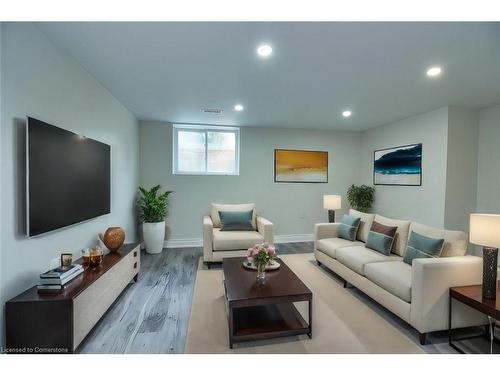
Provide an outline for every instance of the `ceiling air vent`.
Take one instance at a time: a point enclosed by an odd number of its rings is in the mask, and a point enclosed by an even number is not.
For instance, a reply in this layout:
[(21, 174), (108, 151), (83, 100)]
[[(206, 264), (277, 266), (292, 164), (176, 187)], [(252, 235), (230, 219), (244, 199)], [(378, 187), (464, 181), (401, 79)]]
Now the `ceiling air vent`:
[(205, 113), (216, 114), (220, 114), (224, 111), (221, 109), (204, 109), (201, 111)]

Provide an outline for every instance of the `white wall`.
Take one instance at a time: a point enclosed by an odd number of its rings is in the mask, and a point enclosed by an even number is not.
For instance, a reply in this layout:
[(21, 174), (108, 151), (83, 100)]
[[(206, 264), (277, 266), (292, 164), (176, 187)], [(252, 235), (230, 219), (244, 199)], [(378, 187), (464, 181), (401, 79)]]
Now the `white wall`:
[[(149, 187), (159, 183), (166, 189), (176, 191), (171, 197), (168, 223), (170, 239), (201, 239), (201, 216), (207, 214), (209, 202), (235, 203), (240, 202), (256, 202), (258, 214), (262, 215), (275, 223), (275, 234), (280, 235), (303, 234), (312, 234), (314, 223), (327, 221), (327, 214), (322, 207), (322, 194), (341, 194), (345, 197), (348, 186), (359, 181), (360, 147), (360, 133), (344, 131), (304, 130), (249, 127), (241, 129), (240, 176), (194, 176), (172, 175), (172, 127), (169, 123), (147, 122), (140, 122), (141, 174), (141, 185)], [(329, 182), (325, 184), (287, 183), (275, 183), (273, 173), (274, 148), (321, 150), (329, 152)]]
[(478, 156), (477, 189), (477, 212), (484, 213), (491, 213), (500, 214), (500, 105), (481, 110), (479, 114)]
[(478, 153), (478, 122), (479, 114), (477, 110), (454, 107), (449, 107), (448, 120), (447, 160), (446, 181), (445, 221), (444, 226), (449, 229), (461, 230), (467, 232), (469, 228), (469, 215), (476, 210), (477, 167)]
[[(128, 242), (135, 240), (134, 200), (138, 181), (138, 127), (136, 119), (107, 91), (91, 76), (70, 58), (62, 53), (32, 24), (10, 23), (3, 25), (1, 39), (2, 58), (1, 62), (1, 137), (2, 177), (1, 276), (2, 314), (1, 319), (3, 328), (3, 302), (36, 283), (40, 272), (48, 268), (50, 260), (64, 252), (79, 253), (80, 249), (95, 243), (97, 234), (113, 224), (125, 228)], [(85, 135), (111, 145), (112, 178), (111, 183), (111, 214), (34, 239), (28, 239), (23, 236), (24, 208), (24, 124), (26, 114), (36, 118)]]
[(376, 186), (375, 201), (373, 211), (385, 216), (413, 220), (437, 227), (444, 227), (446, 181), (448, 109), (442, 108), (431, 112), (416, 116), (394, 123), (364, 131), (361, 136), (361, 183), (368, 185), (373, 185), (373, 154), (375, 150), (415, 143), (423, 143), (422, 168), (422, 186)]

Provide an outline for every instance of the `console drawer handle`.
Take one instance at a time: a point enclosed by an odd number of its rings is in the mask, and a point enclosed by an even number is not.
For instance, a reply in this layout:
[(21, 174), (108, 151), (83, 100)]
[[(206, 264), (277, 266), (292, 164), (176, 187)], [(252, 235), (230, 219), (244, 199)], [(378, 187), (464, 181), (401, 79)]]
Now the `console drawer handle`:
[(134, 251), (133, 256), (136, 257), (137, 257), (137, 251)]
[(134, 266), (133, 268), (136, 269), (137, 267), (137, 261), (136, 263), (135, 261)]

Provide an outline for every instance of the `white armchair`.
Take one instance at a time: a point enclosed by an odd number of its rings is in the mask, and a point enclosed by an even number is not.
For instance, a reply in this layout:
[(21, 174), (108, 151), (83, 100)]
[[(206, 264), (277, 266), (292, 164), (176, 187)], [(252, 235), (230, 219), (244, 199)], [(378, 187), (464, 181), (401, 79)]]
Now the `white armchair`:
[[(220, 262), (223, 258), (245, 256), (247, 249), (257, 243), (273, 243), (273, 223), (266, 219), (255, 214), (255, 204), (219, 204), (211, 203), (210, 215), (203, 216), (203, 257), (204, 261), (208, 266), (213, 262)], [(221, 231), (221, 224), (219, 215), (219, 211), (248, 211), (253, 210), (252, 225), (255, 230), (245, 231)]]

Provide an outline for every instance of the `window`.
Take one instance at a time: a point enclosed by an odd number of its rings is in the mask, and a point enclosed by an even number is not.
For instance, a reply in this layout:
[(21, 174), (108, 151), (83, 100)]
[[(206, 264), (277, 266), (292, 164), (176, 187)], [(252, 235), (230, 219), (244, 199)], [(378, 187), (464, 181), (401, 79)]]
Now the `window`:
[(174, 124), (173, 129), (173, 174), (180, 174), (209, 175), (239, 175), (239, 128), (218, 126), (194, 125)]

